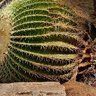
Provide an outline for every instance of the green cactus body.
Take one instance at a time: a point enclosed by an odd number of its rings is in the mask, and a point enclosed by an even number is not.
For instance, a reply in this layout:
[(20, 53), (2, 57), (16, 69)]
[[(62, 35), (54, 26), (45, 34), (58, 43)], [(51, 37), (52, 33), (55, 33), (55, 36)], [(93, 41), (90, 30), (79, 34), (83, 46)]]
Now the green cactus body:
[[(1, 10), (1, 15), (0, 23), (4, 21), (5, 25), (3, 25), (2, 26), (0, 30), (4, 29), (4, 30), (7, 34), (7, 43), (8, 44), (4, 43), (6, 41), (5, 38), (3, 44), (7, 45), (7, 47), (3, 49), (1, 49), (3, 55), (1, 59), (1, 67), (0, 76), (1, 82), (25, 81), (62, 81), (64, 82), (69, 80), (72, 76), (74, 67), (79, 65), (78, 64), (77, 59), (79, 57), (78, 53), (82, 51), (82, 46), (86, 46), (87, 43), (77, 34), (79, 29), (78, 28), (77, 19), (78, 17), (73, 10), (66, 6), (66, 5), (62, 6), (55, 1), (53, 0), (15, 0), (10, 3), (7, 7)], [(10, 29), (5, 30), (6, 29), (5, 24), (8, 28)], [(3, 18), (7, 17), (7, 21)], [(5, 20), (8, 24), (6, 25)]]

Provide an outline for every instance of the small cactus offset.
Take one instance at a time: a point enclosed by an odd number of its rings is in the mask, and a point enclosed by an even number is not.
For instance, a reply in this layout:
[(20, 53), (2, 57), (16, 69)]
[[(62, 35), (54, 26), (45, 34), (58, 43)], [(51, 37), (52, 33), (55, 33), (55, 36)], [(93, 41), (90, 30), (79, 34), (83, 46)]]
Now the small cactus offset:
[(28, 81), (56, 81), (65, 82), (71, 79), (72, 75), (74, 74), (73, 71), (74, 68), (82, 63), (83, 65), (88, 66), (92, 64), (90, 58), (91, 58), (90, 53), (89, 51), (88, 55), (85, 51), (87, 51), (86, 46), (90, 45), (88, 43), (84, 38), (79, 36), (80, 31), (83, 31), (83, 29), (80, 29), (80, 24), (78, 24), (78, 19), (82, 18), (78, 16), (72, 9), (65, 5), (63, 6), (59, 4), (56, 0), (13, 0), (11, 3), (1, 10), (0, 15), (0, 40), (3, 42), (0, 42), (0, 66), (1, 64), (0, 71), (0, 78), (1, 82)]

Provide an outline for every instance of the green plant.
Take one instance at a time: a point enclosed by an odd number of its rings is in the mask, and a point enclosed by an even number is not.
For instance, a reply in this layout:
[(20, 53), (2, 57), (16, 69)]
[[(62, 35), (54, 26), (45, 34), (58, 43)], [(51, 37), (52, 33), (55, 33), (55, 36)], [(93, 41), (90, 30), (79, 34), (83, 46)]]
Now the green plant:
[[(58, 81), (63, 82), (67, 81), (72, 77), (73, 73), (73, 69), (77, 66), (82, 62), (83, 54), (86, 55), (86, 51), (84, 54), (85, 47), (89, 44), (84, 40), (85, 39), (77, 34), (84, 30), (82, 29), (78, 29), (80, 28), (80, 24), (78, 23), (78, 19), (81, 19), (73, 10), (66, 5), (61, 5), (54, 0), (15, 0), (10, 3), (7, 7), (2, 9), (0, 13), (0, 39), (2, 39), (0, 50), (0, 61), (1, 65), (0, 74), (0, 78), (1, 82), (25, 81)], [(91, 65), (89, 61), (88, 60), (83, 62), (87, 67), (87, 65)]]

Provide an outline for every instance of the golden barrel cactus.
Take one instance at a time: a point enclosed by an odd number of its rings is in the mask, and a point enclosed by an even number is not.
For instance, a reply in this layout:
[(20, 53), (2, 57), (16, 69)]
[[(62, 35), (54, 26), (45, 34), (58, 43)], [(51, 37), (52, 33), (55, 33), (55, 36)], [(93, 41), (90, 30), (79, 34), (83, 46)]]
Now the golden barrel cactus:
[(89, 59), (91, 58), (90, 53), (90, 51), (87, 55), (86, 51), (88, 48), (89, 43), (84, 38), (79, 36), (79, 33), (84, 32), (86, 33), (80, 26), (79, 22), (78, 24), (78, 19), (81, 19), (72, 9), (66, 5), (63, 5), (59, 3), (55, 0), (14, 0), (4, 8), (0, 10), (0, 66), (1, 64), (0, 71), (0, 78), (1, 82), (25, 81), (56, 81), (65, 82), (69, 80), (73, 75), (74, 74), (73, 69), (77, 66), (79, 66), (82, 62), (84, 66), (88, 66), (93, 64)]

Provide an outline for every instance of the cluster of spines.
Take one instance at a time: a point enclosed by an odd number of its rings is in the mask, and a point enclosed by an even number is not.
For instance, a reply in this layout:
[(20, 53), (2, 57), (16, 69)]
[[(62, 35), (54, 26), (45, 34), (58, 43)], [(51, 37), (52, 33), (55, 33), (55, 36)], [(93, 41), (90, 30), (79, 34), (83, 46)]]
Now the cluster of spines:
[(4, 62), (4, 66), (1, 73), (2, 81), (3, 82), (4, 81), (5, 82), (9, 80), (10, 82), (15, 81), (62, 81), (64, 82), (69, 80), (72, 76), (72, 71), (74, 67), (78, 65), (75, 61), (78, 56), (78, 52), (79, 52), (81, 47), (85, 44), (84, 40), (78, 36), (77, 32), (78, 32), (76, 20), (76, 15), (69, 7), (65, 6), (63, 6), (63, 7), (54, 1), (52, 0), (25, 0), (27, 1), (22, 0), (18, 1), (13, 1), (10, 5), (8, 10), (12, 10), (12, 14), (10, 17), (12, 20), (11, 25), (12, 23), (12, 30), (10, 33), (10, 43), (8, 47), (8, 52), (7, 57)]
[(7, 4), (11, 2), (13, 0), (1, 0), (0, 5), (0, 9), (4, 8)]

